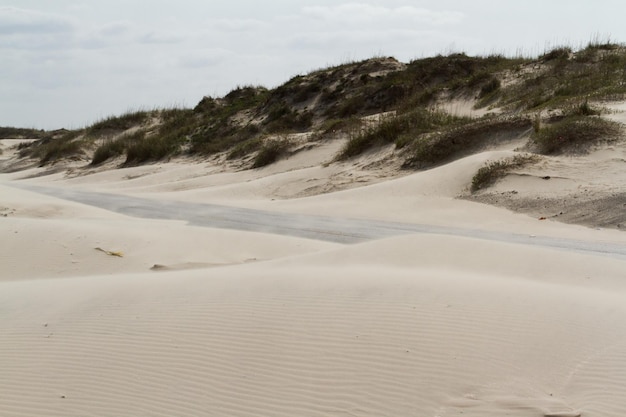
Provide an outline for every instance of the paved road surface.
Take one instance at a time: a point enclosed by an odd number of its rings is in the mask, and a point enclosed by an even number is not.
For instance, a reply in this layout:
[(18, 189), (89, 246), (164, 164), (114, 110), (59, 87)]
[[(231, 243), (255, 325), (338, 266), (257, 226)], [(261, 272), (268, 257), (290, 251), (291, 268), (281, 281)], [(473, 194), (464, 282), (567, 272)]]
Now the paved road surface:
[(590, 242), (579, 240), (539, 236), (502, 232), (492, 232), (475, 229), (378, 221), (284, 213), (233, 207), (213, 204), (206, 204), (172, 201), (164, 201), (121, 195), (11, 183), (7, 185), (105, 209), (127, 215), (144, 218), (182, 220), (197, 226), (260, 232), (299, 237), (348, 244), (395, 236), (419, 233), (460, 236), (487, 240), (577, 251), (584, 253), (602, 254), (612, 257), (626, 259), (626, 244)]

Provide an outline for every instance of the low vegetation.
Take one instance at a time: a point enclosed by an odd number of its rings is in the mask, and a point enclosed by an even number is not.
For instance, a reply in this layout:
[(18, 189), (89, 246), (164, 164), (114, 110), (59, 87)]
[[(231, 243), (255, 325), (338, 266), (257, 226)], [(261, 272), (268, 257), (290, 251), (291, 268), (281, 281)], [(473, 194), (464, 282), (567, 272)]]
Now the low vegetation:
[(74, 158), (80, 157), (84, 155), (84, 147), (85, 143), (82, 137), (85, 133), (81, 130), (77, 131), (67, 131), (61, 132), (53, 136), (47, 137), (39, 141), (25, 144), (18, 146), (20, 157), (29, 157), (38, 159), (41, 166), (63, 159)]
[[(346, 160), (383, 145), (392, 145), (405, 160), (405, 168), (425, 169), (474, 152), (492, 143), (511, 139), (534, 130), (531, 141), (535, 151), (546, 154), (578, 151), (600, 140), (611, 140), (622, 133), (616, 124), (596, 117), (601, 111), (590, 103), (626, 97), (626, 47), (608, 42), (593, 42), (578, 51), (568, 47), (554, 48), (535, 59), (497, 55), (474, 57), (459, 53), (414, 60), (406, 64), (389, 57), (379, 57), (318, 70), (306, 75), (298, 75), (273, 90), (257, 86), (239, 86), (221, 98), (205, 97), (192, 109), (140, 110), (105, 118), (82, 130), (46, 132), (30, 129), (0, 128), (0, 137), (25, 137), (40, 139), (18, 150), (21, 156), (39, 159), (40, 165), (93, 154), (91, 165), (98, 165), (114, 159), (127, 166), (165, 159), (179, 155), (209, 155), (225, 152), (229, 159), (250, 157), (250, 167), (264, 166), (280, 158), (289, 148), (287, 141), (281, 139), (295, 132), (310, 132), (309, 141), (329, 140), (348, 136), (348, 141), (336, 159)], [(476, 119), (454, 116), (436, 110), (438, 103), (451, 99), (475, 100), (478, 107), (496, 107), (503, 111), (502, 116)], [(389, 114), (375, 123), (368, 117), (376, 114)]]
[(46, 136), (47, 132), (43, 130), (29, 129), (25, 128), (3, 127), (0, 126), (0, 139), (40, 139)]
[(408, 157), (405, 164), (406, 168), (416, 168), (420, 169), (427, 168), (447, 162), (455, 158), (464, 156), (488, 146), (496, 144), (503, 141), (516, 139), (531, 130), (531, 118), (520, 116), (512, 117), (491, 117), (467, 122), (460, 125), (445, 129), (423, 137), (411, 144)]
[(539, 153), (549, 155), (563, 153), (582, 153), (588, 150), (591, 146), (603, 141), (612, 141), (618, 138), (622, 131), (621, 124), (598, 117), (581, 115), (576, 114), (568, 116), (554, 123), (542, 127), (537, 131), (533, 133), (532, 138), (533, 143)]
[(235, 146), (233, 148), (228, 154), (228, 159), (234, 159), (243, 157), (259, 150), (263, 146), (264, 138), (256, 137), (251, 139), (241, 142)]
[(287, 153), (291, 144), (288, 138), (279, 138), (266, 141), (259, 150), (254, 160), (253, 168), (259, 168), (273, 163)]
[(532, 154), (522, 154), (500, 160), (490, 162), (479, 169), (472, 179), (471, 190), (472, 193), (492, 185), (498, 180), (502, 178), (513, 170), (538, 162), (540, 158), (539, 156)]
[(495, 100), (491, 102), (509, 109), (522, 111), (562, 107), (582, 98), (599, 100), (603, 99), (622, 98), (626, 93), (626, 49), (622, 45), (606, 43), (591, 43), (585, 48), (576, 52), (566, 47), (559, 47), (543, 55), (539, 61), (531, 64), (539, 69), (524, 72), (522, 66), (517, 74), (518, 81), (500, 89)]
[(105, 142), (97, 148), (92, 159), (91, 165), (98, 165), (108, 160), (124, 155), (133, 144), (143, 142), (145, 138), (145, 131), (139, 131), (131, 134), (127, 134), (115, 139), (105, 139)]
[(111, 135), (123, 132), (132, 128), (136, 128), (141, 126), (148, 121), (150, 117), (150, 113), (146, 111), (131, 111), (119, 116), (110, 116), (96, 122), (87, 129), (86, 134), (94, 137)]
[(402, 148), (408, 144), (413, 142), (422, 135), (449, 126), (469, 120), (426, 108), (418, 108), (411, 112), (383, 117), (381, 121), (351, 136), (351, 137), (338, 156), (339, 160), (349, 159), (377, 146), (394, 143), (398, 148)]

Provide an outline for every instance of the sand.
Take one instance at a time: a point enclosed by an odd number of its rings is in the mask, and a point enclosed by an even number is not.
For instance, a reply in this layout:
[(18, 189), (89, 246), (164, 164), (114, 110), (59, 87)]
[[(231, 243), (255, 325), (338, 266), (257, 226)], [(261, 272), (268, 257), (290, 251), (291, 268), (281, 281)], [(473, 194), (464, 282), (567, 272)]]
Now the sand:
[[(348, 163), (326, 165), (338, 145), (324, 144), (264, 169), (248, 171), (224, 171), (209, 161), (181, 161), (79, 175), (65, 171), (42, 176), (40, 168), (0, 175), (0, 416), (347, 416), (623, 416), (626, 412), (626, 259), (620, 255), (581, 252), (467, 236), (418, 233), (352, 244), (340, 244), (280, 235), (193, 226), (181, 220), (140, 219), (14, 187), (35, 184), (62, 190), (102, 192), (184, 202), (207, 203), (291, 213), (412, 223), (626, 246), (626, 234), (617, 230), (567, 224), (455, 198), (467, 192), (473, 173), (486, 161), (510, 155), (514, 149), (493, 149), (423, 173), (384, 175), (384, 167), (367, 165), (369, 156)], [(309, 188), (339, 190), (318, 195)], [(3, 159), (11, 157), (8, 144), (4, 143)]]

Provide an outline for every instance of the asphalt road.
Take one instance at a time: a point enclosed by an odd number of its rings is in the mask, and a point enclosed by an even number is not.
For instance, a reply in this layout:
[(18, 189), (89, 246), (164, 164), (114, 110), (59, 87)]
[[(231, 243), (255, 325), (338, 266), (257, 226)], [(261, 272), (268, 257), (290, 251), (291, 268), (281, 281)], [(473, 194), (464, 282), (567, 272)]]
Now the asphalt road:
[(534, 246), (554, 248), (585, 253), (600, 254), (616, 258), (626, 259), (626, 245), (613, 243), (591, 242), (579, 240), (501, 232), (494, 232), (475, 229), (347, 218), (307, 215), (266, 211), (220, 205), (156, 200), (115, 194), (101, 193), (12, 183), (7, 185), (97, 207), (127, 215), (141, 218), (179, 220), (186, 221), (191, 225), (226, 229), (269, 233), (348, 244), (396, 236), (420, 233), (469, 237), (492, 241), (521, 244)]

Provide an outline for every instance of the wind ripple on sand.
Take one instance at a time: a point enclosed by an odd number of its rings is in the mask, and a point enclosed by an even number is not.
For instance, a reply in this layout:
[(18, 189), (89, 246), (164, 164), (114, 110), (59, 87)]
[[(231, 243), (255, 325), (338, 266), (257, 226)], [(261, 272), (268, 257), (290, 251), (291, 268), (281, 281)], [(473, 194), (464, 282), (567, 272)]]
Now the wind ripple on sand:
[[(259, 271), (258, 267), (248, 265), (226, 270), (197, 271), (136, 278), (116, 277), (3, 283), (0, 304), (7, 316), (0, 328), (0, 415), (13, 416), (152, 415), (309, 416), (451, 415), (463, 410), (465, 415), (531, 415), (570, 412), (576, 408), (597, 407), (598, 415), (622, 415), (625, 402), (613, 399), (610, 406), (603, 406), (604, 375), (624, 339), (624, 326), (607, 319), (624, 317), (618, 302), (609, 297), (608, 307), (599, 307), (573, 290), (532, 283), (500, 283), (471, 275), (452, 278), (438, 272), (360, 268)], [(623, 368), (609, 380), (619, 388), (626, 379)], [(615, 345), (615, 352), (597, 356), (601, 345)], [(580, 401), (568, 402), (565, 393)], [(556, 294), (564, 300), (554, 304)], [(549, 393), (560, 398), (551, 401)]]

